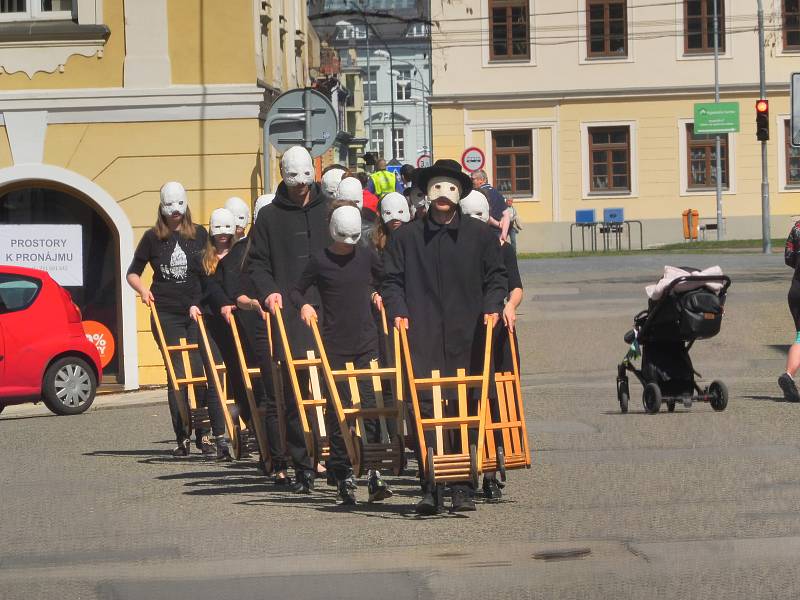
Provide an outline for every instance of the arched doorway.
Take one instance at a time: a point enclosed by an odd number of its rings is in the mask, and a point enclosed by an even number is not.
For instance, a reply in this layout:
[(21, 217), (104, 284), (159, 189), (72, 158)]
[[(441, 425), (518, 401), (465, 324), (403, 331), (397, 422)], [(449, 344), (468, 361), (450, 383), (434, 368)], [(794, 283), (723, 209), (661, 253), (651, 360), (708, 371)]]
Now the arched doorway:
[[(118, 269), (119, 260), (118, 243), (113, 230), (99, 212), (84, 198), (70, 190), (59, 189), (45, 182), (25, 182), (0, 191), (0, 225), (26, 226), (51, 225), (77, 225), (81, 227), (82, 249), (82, 285), (71, 285), (61, 282), (80, 309), (84, 320), (99, 321), (110, 330), (115, 341), (121, 339)], [(115, 349), (103, 371), (104, 383), (117, 383), (121, 382), (119, 352)]]
[(83, 311), (84, 319), (98, 321), (107, 325), (114, 335), (116, 348), (114, 359), (104, 371), (107, 383), (121, 382), (127, 390), (138, 388), (138, 354), (135, 295), (125, 283), (125, 273), (133, 255), (133, 231), (127, 215), (110, 194), (90, 180), (68, 169), (43, 164), (22, 164), (0, 170), (0, 224), (77, 224), (81, 226), (83, 249), (83, 286), (67, 287)]

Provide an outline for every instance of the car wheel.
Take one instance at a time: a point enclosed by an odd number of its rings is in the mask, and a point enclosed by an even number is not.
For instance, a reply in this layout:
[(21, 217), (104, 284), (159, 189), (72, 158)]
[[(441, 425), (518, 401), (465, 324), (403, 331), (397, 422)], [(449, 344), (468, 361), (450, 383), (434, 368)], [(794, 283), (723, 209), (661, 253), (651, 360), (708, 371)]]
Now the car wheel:
[(42, 394), (45, 405), (54, 413), (58, 415), (71, 415), (83, 413), (91, 406), (95, 397), (97, 382), (94, 373), (86, 361), (77, 357), (68, 356), (55, 361), (48, 369), (44, 377)]

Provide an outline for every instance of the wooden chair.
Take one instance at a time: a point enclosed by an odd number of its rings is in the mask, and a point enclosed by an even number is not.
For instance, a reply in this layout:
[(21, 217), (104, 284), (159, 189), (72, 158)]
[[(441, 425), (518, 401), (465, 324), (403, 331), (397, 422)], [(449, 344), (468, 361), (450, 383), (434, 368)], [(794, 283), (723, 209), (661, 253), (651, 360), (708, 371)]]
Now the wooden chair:
[(246, 456), (251, 450), (248, 443), (247, 426), (239, 415), (235, 400), (229, 393), (231, 388), (227, 374), (227, 366), (223, 363), (217, 363), (212, 352), (203, 316), (199, 315), (197, 321), (200, 333), (200, 338), (202, 349), (206, 356), (207, 364), (211, 366), (210, 378), (220, 400), (225, 422), (227, 435), (230, 441), (233, 457), (239, 460)]
[[(464, 368), (457, 369), (455, 376), (442, 377), (439, 370), (433, 370), (430, 378), (415, 378), (406, 329), (399, 329), (411, 397), (417, 436), (420, 446), (421, 468), (429, 485), (433, 486), (449, 481), (470, 481), (477, 488), (479, 475), (482, 471), (483, 452), (478, 452), (477, 444), (469, 442), (469, 430), (474, 430), (477, 434), (476, 439), (483, 441), (485, 436), (485, 417), (488, 404), (488, 395), (490, 376), (493, 322), (487, 323), (483, 371), (478, 375), (467, 375)], [(433, 418), (421, 417), (419, 392), (424, 390), (432, 392)], [(469, 412), (468, 392), (470, 388), (480, 388), (476, 411)], [(452, 443), (446, 445), (445, 430), (457, 430), (460, 434), (460, 444), (454, 448)], [(435, 431), (435, 447), (426, 445), (425, 431)], [(445, 391), (449, 392), (445, 398)], [(443, 416), (449, 414), (456, 416)]]
[[(308, 351), (305, 359), (298, 359), (294, 358), (289, 344), (281, 309), (275, 306), (275, 315), (287, 367), (301, 425), (303, 429), (307, 451), (314, 461), (316, 466), (329, 457), (330, 449), (325, 425), (325, 409), (327, 402), (322, 393), (320, 374), (322, 367), (322, 361), (312, 350)], [(307, 370), (309, 374), (309, 389), (302, 390), (297, 371), (302, 369)]]
[[(487, 402), (485, 417), (485, 438), (483, 464), (483, 472), (499, 471), (502, 481), (506, 481), (506, 471), (510, 469), (530, 468), (531, 464), (520, 379), (515, 337), (511, 332), (508, 336), (512, 361), (512, 372), (495, 373), (494, 379), (496, 387), (498, 408), (496, 418), (492, 414), (491, 401)], [(498, 444), (495, 432), (500, 432), (502, 441)]]
[[(352, 362), (347, 362), (344, 369), (332, 370), (316, 320), (311, 325), (320, 357), (322, 369), (348, 455), (356, 476), (360, 477), (366, 469), (391, 469), (395, 475), (400, 475), (405, 467), (405, 446), (402, 434), (404, 412), (402, 401), (402, 370), (397, 359), (394, 366), (381, 368), (377, 360), (373, 359), (368, 369), (357, 369)], [(362, 407), (359, 386), (359, 381), (369, 381), (375, 396), (376, 406), (372, 408)], [(377, 419), (380, 433), (380, 442), (367, 442), (364, 419)], [(352, 407), (344, 407), (337, 385), (340, 382), (346, 382), (349, 389)], [(390, 378), (391, 393), (395, 403), (388, 406), (384, 403), (383, 381)], [(395, 357), (399, 356), (400, 342), (396, 328), (394, 334)], [(394, 424), (393, 428), (388, 427), (390, 422)]]
[[(174, 393), (182, 422), (187, 434), (191, 435), (192, 430), (200, 428), (210, 429), (210, 420), (207, 407), (198, 407), (194, 385), (199, 384), (207, 385), (206, 375), (194, 376), (191, 369), (189, 352), (199, 350), (199, 344), (189, 344), (185, 338), (181, 338), (178, 344), (171, 346), (167, 345), (155, 303), (151, 301), (150, 308), (156, 328), (158, 339), (158, 344), (163, 356), (168, 376), (168, 382)], [(178, 379), (172, 360), (172, 354), (180, 354), (185, 376)]]

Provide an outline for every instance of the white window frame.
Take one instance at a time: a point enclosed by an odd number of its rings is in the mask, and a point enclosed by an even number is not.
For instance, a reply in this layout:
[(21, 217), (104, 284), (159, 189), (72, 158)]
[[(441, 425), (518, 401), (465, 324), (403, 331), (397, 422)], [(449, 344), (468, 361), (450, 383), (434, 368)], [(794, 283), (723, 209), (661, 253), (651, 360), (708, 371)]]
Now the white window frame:
[(362, 40), (367, 38), (366, 24), (352, 24), (345, 26), (339, 26), (336, 37), (337, 40)]
[[(393, 142), (393, 150), (394, 150), (392, 158), (403, 161), (405, 157), (405, 148), (406, 142), (405, 127), (395, 127), (391, 137)], [(391, 132), (391, 125), (390, 130)]]
[[(686, 126), (695, 122), (693, 118), (678, 119), (679, 169), (680, 174), (679, 181), (680, 188), (679, 195), (683, 197), (700, 196), (716, 196), (716, 191), (714, 187), (702, 190), (690, 189), (688, 185), (689, 176), (688, 171), (689, 166), (688, 161), (688, 156)], [(736, 143), (737, 135), (734, 133), (728, 133), (728, 189), (722, 189), (722, 195), (736, 195)]]
[(800, 184), (788, 184), (787, 162), (786, 145), (787, 143), (785, 131), (785, 122), (790, 121), (791, 115), (787, 113), (777, 115), (775, 126), (777, 133), (778, 164), (781, 166), (778, 170), (779, 188), (779, 192), (797, 192), (800, 188)]
[(405, 37), (414, 38), (423, 38), (429, 36), (429, 27), (427, 23), (421, 22), (416, 22), (411, 24)]
[(43, 11), (41, 8), (42, 0), (26, 0), (27, 11), (23, 12), (5, 13), (0, 13), (0, 22), (32, 21), (51, 20), (71, 20), (77, 17), (78, 0), (72, 0), (72, 10), (68, 11)]
[[(377, 102), (379, 95), (378, 82), (377, 78), (378, 72), (378, 67), (370, 67), (369, 71), (366, 71), (366, 76), (361, 78), (362, 86), (362, 91), (365, 103), (370, 102)], [(374, 94), (370, 93), (369, 96), (365, 91), (370, 87), (374, 89)]]
[[(382, 127), (373, 127), (372, 130), (370, 142), (370, 151), (374, 152), (380, 157), (384, 157), (385, 144), (386, 138), (384, 130)], [(379, 147), (376, 146), (376, 142), (379, 142)]]
[(536, 46), (534, 43), (536, 36), (536, 23), (535, 19), (536, 5), (539, 0), (529, 0), (529, 30), (531, 34), (531, 40), (528, 60), (521, 59), (490, 61), (490, 37), (489, 26), (491, 19), (488, 0), (481, 0), (481, 41), (482, 63), (482, 68), (514, 68), (536, 66)]
[[(617, 121), (582, 121), (580, 125), (581, 143), (582, 200), (597, 200), (621, 198), (639, 198), (638, 159), (638, 132), (637, 121), (629, 120), (619, 120)], [(597, 127), (629, 127), (630, 167), (630, 191), (613, 193), (591, 192), (590, 179), (589, 134), (588, 129)]]
[[(411, 73), (412, 69), (407, 67), (395, 69), (399, 76), (393, 77), (394, 83), (393, 93), (395, 94), (395, 101), (404, 102), (413, 100), (413, 93), (412, 86), (413, 78)], [(401, 94), (401, 89), (404, 92)]]
[[(686, 54), (684, 51), (684, 4), (683, 0), (676, 0), (675, 4), (676, 26), (676, 60), (683, 61), (695, 61), (699, 60), (714, 61), (713, 53)], [(733, 60), (733, 49), (734, 37), (730, 30), (734, 27), (731, 3), (726, 0), (719, 0), (724, 6), (725, 34), (724, 38), (725, 50), (719, 52), (719, 60)]]
[(636, 23), (634, 17), (634, 12), (638, 6), (631, 0), (626, 0), (627, 38), (626, 42), (628, 50), (627, 56), (618, 57), (614, 56), (605, 56), (589, 57), (588, 52), (586, 38), (588, 34), (586, 19), (586, 0), (577, 0), (576, 18), (579, 35), (578, 36), (582, 41), (577, 44), (578, 56), (579, 64), (584, 65), (615, 63), (631, 63), (635, 62), (634, 53)]

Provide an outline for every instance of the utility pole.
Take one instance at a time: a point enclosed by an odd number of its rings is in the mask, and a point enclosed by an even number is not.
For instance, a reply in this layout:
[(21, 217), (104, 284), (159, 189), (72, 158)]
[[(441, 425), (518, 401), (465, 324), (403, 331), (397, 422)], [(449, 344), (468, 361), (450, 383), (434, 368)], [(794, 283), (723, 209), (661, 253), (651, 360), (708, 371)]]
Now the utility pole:
[[(717, 240), (721, 240), (725, 238), (724, 229), (724, 223), (722, 209), (722, 172), (721, 149), (721, 141), (718, 133), (715, 137), (715, 151), (716, 169), (715, 178), (716, 202)], [(713, 27), (714, 49), (715, 97), (715, 103), (720, 103), (719, 64), (719, 35), (718, 12), (718, 0), (713, 0)]]
[[(767, 140), (761, 141), (761, 162), (762, 168), (761, 193), (762, 227), (762, 247), (763, 253), (767, 254), (771, 252), (770, 209), (767, 154)], [(757, 0), (758, 10), (759, 52), (760, 90), (760, 99), (766, 99), (764, 32), (764, 26), (763, 5), (762, 0)]]

